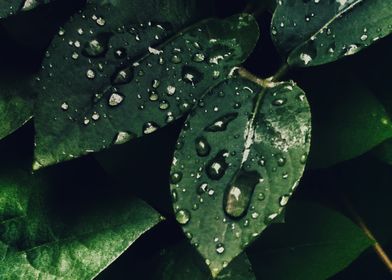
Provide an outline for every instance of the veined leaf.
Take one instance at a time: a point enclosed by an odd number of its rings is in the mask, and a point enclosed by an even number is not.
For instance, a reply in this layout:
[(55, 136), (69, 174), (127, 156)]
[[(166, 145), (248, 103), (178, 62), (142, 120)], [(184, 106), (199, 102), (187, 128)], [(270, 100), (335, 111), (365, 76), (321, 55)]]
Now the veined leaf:
[(143, 202), (136, 199), (129, 201), (125, 207), (119, 205), (108, 207), (104, 213), (94, 213), (87, 215), (72, 218), (72, 227), (52, 215), (46, 196), (47, 190), (45, 178), (37, 175), (30, 175), (26, 172), (21, 170), (2, 170), (0, 176), (0, 279), (92, 279), (128, 248), (139, 236), (159, 222), (159, 214)]
[(151, 133), (187, 112), (204, 92), (227, 76), (232, 67), (243, 62), (252, 50), (258, 38), (258, 28), (255, 19), (248, 15), (236, 15), (224, 20), (209, 19), (185, 30), (170, 39), (166, 39), (172, 32), (170, 24), (151, 22), (140, 24), (130, 23), (118, 25), (116, 10), (121, 8), (105, 4), (101, 6), (89, 5), (86, 10), (74, 16), (53, 42), (43, 63), (44, 70), (41, 75), (40, 90), (35, 117), (36, 134), (35, 169), (104, 149), (114, 144), (121, 144), (135, 137)]
[(343, 269), (353, 261), (366, 249), (373, 243), (352, 221), (337, 212), (315, 204), (301, 202), (297, 204), (290, 204), (287, 210), (287, 220), (285, 224), (272, 225), (259, 240), (254, 243), (247, 251), (257, 277), (261, 279), (276, 280), (290, 279), (301, 280), (323, 280), (327, 279)]
[(271, 29), (272, 37), (276, 45), (282, 52), (288, 56), (287, 60), (288, 64), (302, 67), (318, 65), (331, 62), (346, 56), (352, 55), (392, 32), (392, 0), (311, 0), (307, 1), (287, 0), (282, 0), (278, 2), (277, 8), (274, 14)]
[(281, 211), (287, 203), (303, 172), (309, 148), (310, 126), (310, 110), (303, 91), (292, 82), (277, 83), (264, 88), (247, 80), (235, 78), (223, 82), (207, 93), (189, 117), (180, 136), (171, 171), (171, 188), (176, 218), (193, 244), (202, 255), (209, 266), (213, 276), (217, 276), (222, 269), (260, 234)]

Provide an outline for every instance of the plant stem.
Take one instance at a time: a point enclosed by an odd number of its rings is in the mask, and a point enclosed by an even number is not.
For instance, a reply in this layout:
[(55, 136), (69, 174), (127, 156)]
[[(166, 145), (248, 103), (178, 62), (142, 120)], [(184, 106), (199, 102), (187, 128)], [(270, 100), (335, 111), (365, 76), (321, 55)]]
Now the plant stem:
[(271, 80), (272, 81), (276, 82), (283, 78), (288, 72), (290, 70), (290, 66), (286, 63), (284, 63), (272, 77)]
[(373, 248), (380, 259), (385, 265), (391, 274), (392, 274), (392, 262), (388, 255), (387, 254), (368, 227), (364, 221), (361, 217), (355, 210), (351, 203), (350, 202), (347, 198), (343, 196), (342, 198), (345, 205), (354, 220), (363, 231), (370, 239), (374, 241), (374, 243)]
[(240, 76), (249, 80), (263, 87), (265, 86), (265, 80), (262, 79), (256, 76), (255, 75), (244, 68), (243, 67), (239, 67), (241, 68), (238, 68), (237, 72)]

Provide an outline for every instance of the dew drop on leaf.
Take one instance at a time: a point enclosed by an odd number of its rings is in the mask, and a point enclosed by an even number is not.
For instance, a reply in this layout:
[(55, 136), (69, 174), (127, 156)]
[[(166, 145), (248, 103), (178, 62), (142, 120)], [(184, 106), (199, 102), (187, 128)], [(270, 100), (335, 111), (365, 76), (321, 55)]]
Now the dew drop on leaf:
[(201, 136), (201, 137), (196, 138), (195, 144), (196, 148), (197, 155), (202, 157), (207, 156), (208, 156), (211, 150), (211, 148), (206, 138)]
[(219, 152), (218, 153), (214, 158), (209, 161), (206, 167), (206, 172), (209, 178), (213, 180), (218, 180), (223, 177), (228, 167), (228, 165), (226, 162), (226, 158), (228, 154), (227, 150), (223, 150)]
[(237, 118), (238, 114), (239, 113), (229, 113), (215, 120), (212, 124), (208, 125), (205, 129), (205, 131), (211, 132), (215, 132), (224, 131), (226, 130), (229, 123)]
[(184, 209), (181, 209), (177, 211), (175, 217), (176, 215), (176, 221), (182, 225), (183, 225), (187, 224), (190, 220), (191, 216), (189, 211)]

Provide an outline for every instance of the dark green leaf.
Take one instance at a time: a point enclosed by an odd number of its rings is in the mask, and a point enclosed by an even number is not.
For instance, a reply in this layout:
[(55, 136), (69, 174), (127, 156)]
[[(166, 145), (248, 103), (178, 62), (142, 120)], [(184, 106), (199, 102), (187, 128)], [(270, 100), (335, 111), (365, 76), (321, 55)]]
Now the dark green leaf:
[(125, 206), (121, 205), (111, 206), (106, 209), (105, 213), (93, 213), (83, 216), (73, 216), (71, 225), (53, 216), (50, 205), (54, 201), (47, 201), (46, 195), (48, 188), (46, 178), (36, 175), (30, 175), (25, 171), (6, 170), (2, 169), (0, 176), (0, 279), (91, 279), (104, 269), (130, 246), (139, 236), (159, 222), (159, 214), (140, 200), (129, 201)]
[(325, 280), (343, 269), (359, 256), (372, 242), (353, 222), (344, 216), (332, 210), (311, 203), (301, 203), (297, 204), (290, 204), (287, 210), (287, 220), (285, 224), (272, 225), (259, 240), (252, 245), (247, 251), (257, 277), (270, 280)]
[(310, 165), (315, 168), (326, 167), (342, 161), (354, 158), (370, 150), (388, 138), (392, 137), (392, 127), (391, 120), (382, 104), (366, 87), (361, 80), (337, 74), (339, 75), (331, 75), (331, 83), (319, 83), (312, 86), (308, 91), (312, 94), (310, 99), (312, 107), (314, 111), (313, 118), (313, 138), (310, 156)]
[[(153, 273), (152, 280), (182, 280), (186, 279), (199, 280), (211, 280), (212, 278), (210, 273), (205, 263), (198, 253), (187, 242), (182, 242), (169, 248), (163, 250), (157, 259), (157, 268)], [(244, 253), (239, 256), (218, 275), (215, 279), (240, 280), (256, 280), (256, 279), (249, 261), (245, 253)]]
[(303, 172), (309, 148), (310, 120), (309, 107), (303, 91), (291, 82), (273, 84), (264, 89), (250, 81), (238, 78), (224, 81), (208, 93), (188, 119), (181, 133), (173, 161), (171, 179), (171, 188), (177, 221), (183, 225), (183, 229), (209, 265), (214, 277), (222, 270), (225, 264), (241, 253), (246, 246), (252, 242), (281, 211), (295, 188)]
[(325, 1), (315, 0), (304, 1), (288, 0), (280, 0), (274, 15), (271, 30), (272, 36), (276, 46), (285, 54), (288, 56), (288, 63), (299, 67), (318, 65), (328, 63), (353, 54), (370, 45), (379, 39), (386, 36), (392, 32), (392, 2), (388, 0), (329, 0)]
[(206, 90), (223, 79), (235, 65), (242, 63), (253, 49), (258, 37), (258, 27), (253, 17), (246, 15), (237, 15), (224, 20), (206, 20), (178, 34), (162, 43), (173, 30), (169, 23), (146, 22), (142, 24), (129, 23), (119, 26), (115, 7), (105, 5), (96, 7), (90, 6), (83, 12), (74, 16), (53, 42), (43, 63), (44, 70), (41, 75), (40, 90), (35, 118), (36, 134), (35, 168), (45, 166), (107, 148), (113, 144), (120, 144), (126, 142), (132, 138), (151, 133), (187, 112)]
[(15, 14), (19, 12), (28, 11), (35, 8), (36, 7), (41, 4), (45, 4), (51, 1), (49, 0), (2, 0), (0, 3), (0, 19), (7, 17), (7, 16)]
[(20, 127), (31, 118), (33, 113), (34, 95), (32, 89), (28, 85), (29, 77), (18, 77), (18, 80), (16, 81), (9, 77), (4, 78), (0, 78), (0, 120), (1, 118), (0, 127), (0, 140)]

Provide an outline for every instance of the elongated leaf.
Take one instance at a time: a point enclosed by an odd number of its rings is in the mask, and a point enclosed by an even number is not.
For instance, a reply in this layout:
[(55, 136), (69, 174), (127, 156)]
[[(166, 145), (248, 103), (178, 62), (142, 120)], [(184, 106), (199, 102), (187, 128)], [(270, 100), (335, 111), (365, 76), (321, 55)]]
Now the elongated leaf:
[(0, 78), (0, 120), (1, 118), (0, 127), (0, 140), (20, 127), (25, 123), (32, 117), (33, 111), (34, 97), (32, 89), (28, 87), (28, 82), (29, 78), (19, 78), (18, 81), (14, 81), (10, 78), (6, 78), (4, 79)]
[(358, 79), (337, 74), (338, 75), (331, 75), (326, 84), (322, 83), (315, 84), (307, 90), (311, 95), (310, 99), (313, 110), (314, 108), (313, 121), (313, 139), (310, 156), (310, 165), (314, 168), (327, 167), (342, 161), (352, 159), (365, 153), (392, 136), (392, 127), (391, 120), (383, 105), (364, 84)]
[(18, 12), (28, 11), (35, 8), (36, 7), (41, 4), (45, 4), (51, 1), (49, 0), (2, 0), (0, 3), (0, 19), (4, 18), (10, 15), (16, 14)]
[[(151, 280), (181, 280), (185, 279), (200, 280), (211, 280), (212, 278), (210, 273), (202, 258), (200, 256), (191, 246), (185, 242), (182, 242), (172, 247), (163, 250), (157, 260), (157, 267), (153, 273)], [(244, 253), (239, 256), (218, 275), (217, 279), (238, 280), (256, 280), (256, 279), (249, 261), (245, 253)]]
[(392, 0), (313, 0), (307, 1), (283, 0), (278, 2), (278, 5), (274, 15), (271, 30), (272, 36), (276, 46), (288, 57), (287, 61), (291, 65), (303, 67), (323, 64), (331, 62), (346, 56), (351, 55), (370, 45), (377, 40), (390, 34), (392, 30)]
[(257, 277), (261, 279), (278, 280), (288, 279), (303, 280), (323, 280), (327, 279), (343, 269), (359, 256), (372, 242), (353, 222), (341, 214), (318, 205), (308, 203), (290, 204), (287, 210), (287, 222), (283, 224), (272, 225), (259, 240), (252, 245), (247, 251)]
[(159, 222), (159, 214), (140, 200), (134, 199), (125, 206), (111, 206), (103, 213), (95, 213), (83, 216), (74, 216), (71, 223), (67, 223), (53, 216), (50, 206), (51, 201), (47, 201), (46, 194), (48, 190), (46, 186), (46, 179), (36, 175), (31, 175), (21, 170), (1, 170), (0, 179), (0, 279), (91, 279), (106, 267), (131, 245), (139, 236)]
[(295, 188), (302, 174), (309, 148), (310, 120), (309, 106), (301, 89), (291, 82), (280, 83), (264, 89), (250, 81), (238, 78), (223, 82), (209, 92), (188, 119), (179, 139), (180, 144), (175, 152), (171, 173), (171, 188), (177, 221), (183, 225), (183, 230), (208, 263), (214, 276), (260, 234), (271, 221), (278, 216)]
[(44, 70), (41, 76), (40, 93), (37, 103), (35, 122), (37, 133), (36, 137), (35, 168), (52, 164), (106, 148), (113, 144), (121, 144), (135, 137), (151, 133), (187, 112), (197, 100), (208, 88), (222, 80), (234, 66), (243, 62), (252, 50), (258, 38), (258, 27), (253, 17), (246, 15), (237, 15), (225, 20), (209, 19), (182, 32), (160, 44), (172, 31), (170, 24), (147, 22), (143, 24), (133, 24), (117, 25), (116, 15), (112, 6), (97, 6), (90, 6), (83, 12), (75, 16), (54, 41), (48, 52), (49, 56), (43, 63)]

